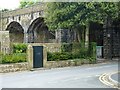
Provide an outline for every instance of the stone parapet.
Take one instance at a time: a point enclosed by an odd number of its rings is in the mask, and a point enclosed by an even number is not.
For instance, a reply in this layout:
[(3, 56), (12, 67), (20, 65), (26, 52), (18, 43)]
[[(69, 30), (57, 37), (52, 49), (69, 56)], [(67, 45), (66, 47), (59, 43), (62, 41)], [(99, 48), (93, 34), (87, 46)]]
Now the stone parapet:
[(2, 12), (2, 18), (11, 17), (12, 16), (16, 16), (23, 15), (36, 12), (43, 11), (44, 9), (44, 5), (46, 4), (42, 3), (37, 3), (39, 4), (36, 4), (32, 6), (20, 9), (12, 10), (13, 11)]

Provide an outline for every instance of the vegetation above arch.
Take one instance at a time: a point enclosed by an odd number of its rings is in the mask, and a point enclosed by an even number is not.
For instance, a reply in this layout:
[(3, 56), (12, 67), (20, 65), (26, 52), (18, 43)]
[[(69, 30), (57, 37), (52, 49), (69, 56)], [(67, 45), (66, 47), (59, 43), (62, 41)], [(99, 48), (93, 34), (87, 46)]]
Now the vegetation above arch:
[(18, 7), (22, 8), (30, 6), (35, 4), (41, 0), (21, 0), (20, 2), (20, 6)]
[(109, 17), (115, 19), (113, 18), (118, 18), (119, 11), (118, 4), (119, 6), (118, 2), (49, 2), (48, 4), (47, 2), (47, 7), (45, 11), (45, 20), (49, 28), (52, 30), (63, 28), (67, 28), (69, 29), (73, 28), (73, 29), (78, 27), (81, 26), (87, 25), (90, 21), (99, 22), (99, 23), (103, 23), (106, 17)]

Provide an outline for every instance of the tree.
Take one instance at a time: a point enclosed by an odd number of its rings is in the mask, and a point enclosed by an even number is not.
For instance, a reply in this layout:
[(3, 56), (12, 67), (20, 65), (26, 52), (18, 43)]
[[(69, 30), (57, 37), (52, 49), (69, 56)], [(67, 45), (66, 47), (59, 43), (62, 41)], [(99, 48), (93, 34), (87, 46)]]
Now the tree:
[(86, 28), (85, 32), (86, 31), (88, 31), (90, 22), (92, 21), (93, 22), (104, 23), (105, 18), (107, 17), (114, 18), (112, 19), (117, 18), (118, 18), (118, 11), (119, 13), (118, 7), (118, 3), (108, 2), (110, 3), (104, 2), (52, 2), (50, 3), (51, 2), (47, 3), (45, 11), (45, 21), (48, 26), (50, 30), (63, 29), (72, 29), (76, 30), (77, 33), (79, 33), (78, 36), (79, 42), (80, 40), (81, 32)]
[(21, 0), (20, 3), (20, 8), (22, 8), (30, 6), (35, 4), (39, 1), (37, 0)]
[(108, 3), (104, 2), (75, 2), (53, 2), (55, 3), (51, 2), (53, 3), (47, 3), (47, 7), (45, 11), (46, 12), (45, 15), (45, 20), (50, 29), (51, 29), (68, 28), (70, 28), (68, 29), (74, 28), (74, 29), (80, 26), (88, 25), (90, 21), (98, 22), (103, 23), (104, 19), (104, 18), (110, 16), (108, 17), (114, 18), (118, 17), (118, 12), (119, 12), (118, 8), (118, 4), (116, 3), (111, 3), (113, 2)]

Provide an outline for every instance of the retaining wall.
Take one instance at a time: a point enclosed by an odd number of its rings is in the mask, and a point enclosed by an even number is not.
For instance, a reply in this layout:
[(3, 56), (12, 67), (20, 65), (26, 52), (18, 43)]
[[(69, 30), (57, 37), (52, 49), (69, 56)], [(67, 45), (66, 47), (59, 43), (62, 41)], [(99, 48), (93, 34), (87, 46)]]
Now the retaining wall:
[(75, 66), (79, 66), (85, 64), (89, 64), (89, 61), (84, 59), (85, 60), (72, 60), (58, 61), (47, 61), (45, 67), (48, 68), (53, 68), (62, 67)]
[(25, 63), (20, 63), (6, 64), (0, 64), (0, 73), (6, 73), (10, 72), (23, 71), (28, 70), (28, 63), (27, 62)]
[[(89, 61), (84, 59), (85, 60), (72, 60), (58, 61), (47, 61), (44, 67), (44, 68), (48, 69), (46, 68), (55, 68), (62, 67), (75, 66), (80, 66), (84, 64), (89, 64)], [(28, 63), (27, 62), (25, 63), (21, 63), (7, 64), (0, 64), (0, 73), (5, 73), (12, 72), (23, 71), (30, 70), (29, 67)]]

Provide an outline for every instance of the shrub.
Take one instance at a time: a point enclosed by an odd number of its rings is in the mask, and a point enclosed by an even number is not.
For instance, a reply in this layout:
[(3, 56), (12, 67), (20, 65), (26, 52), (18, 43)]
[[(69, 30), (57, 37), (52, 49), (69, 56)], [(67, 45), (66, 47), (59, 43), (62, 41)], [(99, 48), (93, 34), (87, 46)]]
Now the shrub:
[(92, 57), (87, 58), (89, 59), (89, 63), (91, 64), (95, 64), (96, 62), (96, 58)]
[(80, 42), (82, 43), (73, 43), (72, 52), (74, 58), (86, 58), (88, 55), (88, 51), (87, 53), (88, 49), (84, 47), (86, 46), (85, 45), (84, 42)]
[(90, 42), (89, 44), (88, 55), (89, 63), (91, 64), (96, 63), (96, 43), (94, 42)]
[(15, 53), (13, 54), (9, 54), (3, 55), (2, 59), (2, 63), (15, 63), (22, 62), (26, 62), (26, 53)]
[(72, 47), (72, 53), (76, 53), (80, 51), (80, 43), (71, 43), (73, 44)]
[(27, 47), (27, 45), (22, 43), (16, 43), (18, 44), (13, 44), (13, 53), (26, 53)]
[(72, 52), (72, 45), (74, 44), (70, 43), (71, 44), (67, 43), (63, 43), (61, 46), (61, 51), (64, 52)]
[(60, 60), (64, 60), (73, 59), (72, 53), (68, 52), (70, 53), (67, 52), (65, 53), (61, 53), (60, 56)]
[(17, 53), (13, 54), (13, 55), (12, 59), (14, 63), (19, 62), (26, 62), (26, 53)]
[(95, 63), (96, 61), (95, 57), (96, 59), (96, 43), (92, 42), (92, 44), (91, 42), (89, 48), (85, 48), (85, 46), (84, 42), (80, 42), (82, 43), (76, 43), (68, 44), (66, 43), (62, 44), (61, 51), (63, 52), (56, 52), (54, 53), (48, 52), (47, 60), (50, 61), (61, 60), (76, 59), (84, 59), (82, 60), (87, 59), (89, 60), (89, 63)]
[(2, 61), (2, 57), (3, 55), (0, 51), (0, 64)]
[(90, 42), (92, 43), (89, 43), (88, 55), (91, 57), (96, 57), (96, 43), (94, 42)]
[(72, 54), (74, 59), (75, 58), (86, 58), (88, 55), (88, 51), (87, 53), (88, 49), (83, 46), (85, 44), (81, 43), (77, 43), (72, 46), (74, 46), (73, 49)]
[(59, 54), (61, 53), (55, 53), (57, 52), (53, 53), (49, 52), (47, 54), (47, 60), (50, 61), (58, 60), (60, 55)]
[(71, 53), (70, 53), (65, 52), (67, 53), (63, 52), (65, 53), (61, 52), (63, 53), (58, 52), (53, 52), (55, 53), (48, 52), (47, 55), (47, 59), (48, 61), (52, 61), (65, 60), (72, 59), (72, 57)]

